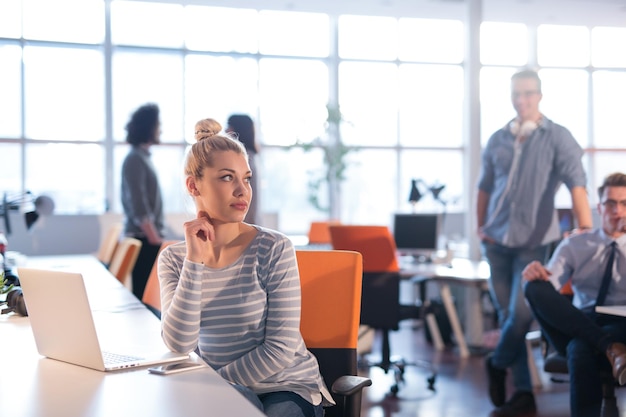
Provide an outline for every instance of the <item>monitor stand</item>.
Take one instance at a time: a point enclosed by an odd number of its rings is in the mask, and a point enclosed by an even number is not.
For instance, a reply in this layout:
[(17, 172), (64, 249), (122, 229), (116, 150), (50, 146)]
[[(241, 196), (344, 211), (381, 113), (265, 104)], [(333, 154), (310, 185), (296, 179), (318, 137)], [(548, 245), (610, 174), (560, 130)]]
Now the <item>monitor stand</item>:
[(415, 254), (417, 255), (412, 255), (413, 261), (415, 263), (431, 263), (433, 262), (433, 258), (431, 254)]
[(434, 253), (406, 253), (401, 256), (407, 264), (425, 264), (432, 263), (434, 259)]

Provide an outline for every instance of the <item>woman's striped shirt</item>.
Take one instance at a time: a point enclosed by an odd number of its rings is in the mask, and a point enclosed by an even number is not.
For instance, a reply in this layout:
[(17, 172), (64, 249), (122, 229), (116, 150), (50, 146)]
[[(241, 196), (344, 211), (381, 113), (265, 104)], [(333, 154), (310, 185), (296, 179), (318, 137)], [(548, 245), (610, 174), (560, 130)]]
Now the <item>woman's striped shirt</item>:
[(226, 380), (251, 388), (257, 394), (279, 391), (295, 392), (313, 404), (319, 404), (324, 397), (326, 403), (332, 403), (332, 399), (320, 375), (317, 360), (307, 349), (300, 332), (300, 313), (301, 299), (299, 275), (293, 244), (284, 234), (254, 225), (258, 234), (241, 256), (232, 264), (222, 268), (212, 268), (185, 260), (186, 252), (185, 242), (170, 245), (160, 255), (158, 265), (162, 304), (162, 334), (165, 344), (172, 350), (178, 352), (191, 352), (198, 348), (200, 356)]

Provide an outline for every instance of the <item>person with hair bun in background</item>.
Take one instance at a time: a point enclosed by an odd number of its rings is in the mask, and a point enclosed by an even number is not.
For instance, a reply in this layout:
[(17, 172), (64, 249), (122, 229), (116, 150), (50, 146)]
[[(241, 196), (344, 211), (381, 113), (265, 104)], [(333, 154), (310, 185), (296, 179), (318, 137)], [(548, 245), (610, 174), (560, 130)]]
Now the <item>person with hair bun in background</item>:
[(158, 269), (162, 307), (162, 338), (171, 351), (186, 353), (194, 351), (257, 407), (270, 417), (323, 417), (323, 405), (335, 404), (321, 376), (316, 358), (306, 347), (300, 331), (300, 317), (301, 299), (299, 275), (293, 243), (283, 233), (243, 222), (252, 200), (251, 179), (253, 175), (244, 145), (228, 133), (221, 133), (221, 125), (212, 118), (197, 122), (195, 131), (196, 141), (188, 151), (184, 170), (186, 190), (195, 202), (197, 217), (183, 224), (185, 240), (166, 247), (158, 258)]
[(254, 224), (259, 224), (260, 218), (259, 208), (260, 197), (258, 183), (259, 176), (257, 171), (256, 156), (259, 152), (259, 147), (256, 140), (255, 127), (253, 120), (248, 115), (242, 114), (233, 114), (228, 119), (226, 132), (233, 134), (244, 146), (248, 155), (248, 161), (251, 169), (256, 175), (252, 177), (251, 182), (252, 191), (255, 198), (251, 201), (249, 209), (244, 221)]
[(164, 218), (162, 197), (157, 174), (151, 159), (150, 147), (160, 143), (160, 137), (161, 131), (158, 104), (148, 103), (135, 110), (126, 126), (127, 135), (125, 140), (132, 146), (123, 163), (121, 177), (121, 199), (125, 217), (125, 227), (124, 234), (138, 239), (143, 243), (132, 273), (132, 290), (134, 295), (141, 300), (150, 273), (158, 254), (164, 235)]

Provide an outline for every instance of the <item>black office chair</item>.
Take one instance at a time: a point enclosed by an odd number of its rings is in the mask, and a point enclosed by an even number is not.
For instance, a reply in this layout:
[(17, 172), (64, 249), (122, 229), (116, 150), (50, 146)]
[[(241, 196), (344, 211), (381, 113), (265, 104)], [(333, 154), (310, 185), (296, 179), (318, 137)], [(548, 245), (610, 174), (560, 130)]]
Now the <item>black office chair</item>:
[(381, 361), (371, 362), (365, 358), (361, 358), (361, 365), (381, 367), (387, 374), (390, 370), (394, 372), (395, 382), (390, 389), (391, 394), (396, 395), (404, 381), (405, 366), (419, 366), (428, 369), (430, 374), (427, 378), (428, 389), (433, 390), (436, 378), (436, 372), (434, 367), (431, 363), (424, 361), (407, 362), (403, 358), (395, 356), (392, 360), (390, 341), (390, 332), (399, 329), (399, 322), (406, 319), (417, 319), (422, 318), (421, 306), (409, 305), (401, 305), (399, 300), (400, 284), (399, 266), (397, 260), (395, 243), (389, 229), (385, 226), (330, 225), (332, 247), (337, 250), (350, 250), (360, 252), (363, 256), (363, 284), (361, 310), (361, 324), (369, 326), (382, 334)]

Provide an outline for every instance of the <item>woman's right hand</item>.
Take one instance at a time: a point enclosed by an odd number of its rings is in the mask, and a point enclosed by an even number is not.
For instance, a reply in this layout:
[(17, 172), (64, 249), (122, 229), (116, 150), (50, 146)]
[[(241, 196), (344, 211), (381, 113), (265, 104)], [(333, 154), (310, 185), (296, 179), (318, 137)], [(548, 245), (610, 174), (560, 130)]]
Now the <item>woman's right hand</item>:
[(215, 241), (215, 229), (208, 214), (204, 211), (199, 211), (196, 219), (185, 222), (183, 226), (185, 237), (187, 253), (187, 260), (198, 263), (203, 263), (204, 255), (208, 252), (211, 245), (211, 241)]

